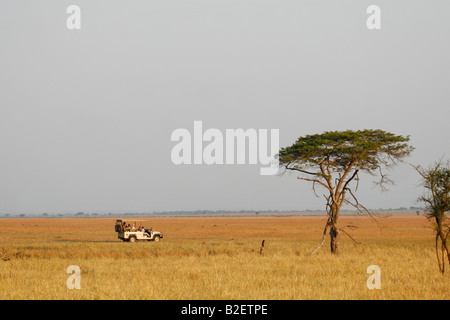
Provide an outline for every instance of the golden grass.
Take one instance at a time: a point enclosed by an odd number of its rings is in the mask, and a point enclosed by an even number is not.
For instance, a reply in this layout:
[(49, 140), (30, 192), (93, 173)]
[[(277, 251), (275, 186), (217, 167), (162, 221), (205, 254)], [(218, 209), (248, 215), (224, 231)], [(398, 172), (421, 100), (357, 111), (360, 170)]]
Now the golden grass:
[[(432, 228), (424, 217), (400, 217), (378, 218), (378, 224), (365, 217), (341, 217), (341, 225), (352, 224), (358, 227), (351, 235), (362, 244), (355, 246), (349, 238), (342, 236), (340, 256), (331, 256), (327, 242), (313, 257), (308, 255), (320, 242), (325, 219), (321, 217), (254, 217), (163, 217), (147, 218), (146, 225), (163, 232), (165, 236), (162, 242), (123, 243), (115, 237), (114, 218), (0, 219), (0, 250), (12, 254), (22, 252), (11, 261), (0, 261), (0, 299), (299, 299), (450, 299), (450, 269), (445, 276), (439, 274), (435, 256)], [(69, 290), (65, 284), (69, 275), (65, 272), (69, 265), (78, 265), (81, 269), (81, 290)], [(381, 290), (369, 290), (366, 285), (368, 265), (378, 265), (381, 270)], [(259, 256), (259, 245), (265, 239), (265, 256)]]

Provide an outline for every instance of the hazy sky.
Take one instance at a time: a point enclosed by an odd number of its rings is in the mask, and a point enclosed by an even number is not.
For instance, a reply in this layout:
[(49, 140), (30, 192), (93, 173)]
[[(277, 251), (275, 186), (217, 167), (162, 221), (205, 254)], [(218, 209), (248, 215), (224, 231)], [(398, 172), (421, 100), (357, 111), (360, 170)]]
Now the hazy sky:
[[(411, 143), (416, 149), (407, 162), (427, 165), (445, 155), (449, 158), (450, 44), (450, 2), (446, 0), (397, 1), (301, 0), (250, 0), (41, 1), (3, 0), (0, 8), (0, 213), (129, 212), (147, 212), (164, 210), (323, 209), (325, 200), (314, 196), (309, 185), (290, 176), (260, 176), (258, 165), (173, 165), (170, 156), (174, 143), (170, 141), (171, 132), (178, 128), (193, 129), (193, 120), (201, 120), (205, 128), (280, 129), (280, 146), (290, 145), (300, 136), (334, 130), (380, 129), (411, 137)], [(418, 174), (405, 163), (391, 171), (396, 184), (386, 194), (372, 188), (372, 177), (364, 177), (359, 193), (360, 201), (371, 208), (413, 206), (421, 191)], [(81, 7), (81, 30), (68, 30), (66, 9), (71, 3)], [(372, 3), (381, 7), (381, 30), (368, 30), (366, 9)]]

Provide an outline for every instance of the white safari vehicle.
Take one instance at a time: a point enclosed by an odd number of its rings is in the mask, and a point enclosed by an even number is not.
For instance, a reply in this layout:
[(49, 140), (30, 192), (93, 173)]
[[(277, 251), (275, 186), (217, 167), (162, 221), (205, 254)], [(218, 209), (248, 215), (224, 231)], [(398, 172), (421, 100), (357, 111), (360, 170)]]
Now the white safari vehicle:
[[(152, 228), (148, 229), (141, 227), (141, 229), (132, 229), (129, 224), (124, 221), (120, 220), (116, 220), (115, 230), (118, 234), (118, 238), (124, 241), (132, 242), (141, 241), (159, 241), (163, 238), (163, 234), (158, 231), (153, 231)], [(134, 228), (136, 228), (136, 222), (142, 222), (140, 221), (134, 221)]]

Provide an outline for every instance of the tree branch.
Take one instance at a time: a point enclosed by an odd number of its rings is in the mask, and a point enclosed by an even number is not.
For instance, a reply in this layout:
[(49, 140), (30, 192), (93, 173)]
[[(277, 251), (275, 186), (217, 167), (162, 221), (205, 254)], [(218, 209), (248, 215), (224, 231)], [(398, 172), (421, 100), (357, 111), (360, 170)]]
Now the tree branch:
[(313, 251), (309, 254), (310, 256), (315, 253), (318, 249), (320, 249), (323, 244), (325, 240), (327, 231), (331, 217), (330, 216), (327, 220), (326, 225), (325, 223), (325, 228), (324, 228), (322, 240), (319, 246)]

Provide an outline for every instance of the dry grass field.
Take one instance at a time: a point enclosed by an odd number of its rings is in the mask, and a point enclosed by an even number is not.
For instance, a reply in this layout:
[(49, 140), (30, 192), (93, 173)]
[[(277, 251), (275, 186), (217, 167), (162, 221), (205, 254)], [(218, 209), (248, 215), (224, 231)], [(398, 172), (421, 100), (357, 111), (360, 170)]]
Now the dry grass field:
[[(160, 243), (150, 242), (125, 243), (117, 239), (114, 229), (115, 218), (46, 218), (0, 219), (0, 251), (14, 257), (8, 261), (0, 261), (0, 299), (236, 299), (450, 299), (450, 269), (445, 276), (439, 274), (434, 251), (433, 232), (427, 220), (421, 216), (379, 218), (376, 224), (366, 217), (341, 217), (341, 224), (352, 224), (358, 227), (351, 235), (362, 244), (356, 245), (346, 236), (341, 237), (341, 255), (331, 256), (327, 242), (312, 257), (308, 254), (320, 244), (325, 218), (293, 216), (274, 217), (264, 216), (242, 217), (146, 217), (146, 226), (164, 233), (165, 237)], [(81, 290), (69, 290), (66, 285), (67, 269), (72, 264), (81, 268)], [(381, 289), (369, 290), (366, 285), (368, 275), (366, 271), (369, 265), (378, 265), (381, 270)], [(260, 257), (259, 250), (262, 239), (265, 240), (265, 254)]]

